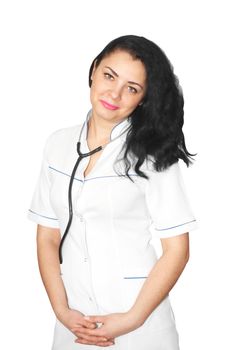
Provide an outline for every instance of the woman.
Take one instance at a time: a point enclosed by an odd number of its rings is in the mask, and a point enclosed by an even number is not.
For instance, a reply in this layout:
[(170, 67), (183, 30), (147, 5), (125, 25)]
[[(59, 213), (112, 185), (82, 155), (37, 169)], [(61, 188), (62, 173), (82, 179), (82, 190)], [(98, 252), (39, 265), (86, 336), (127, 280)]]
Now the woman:
[[(179, 338), (169, 298), (169, 293), (182, 272), (189, 258), (189, 231), (196, 228), (196, 223), (187, 198), (178, 162), (181, 158), (188, 166), (192, 155), (187, 151), (182, 130), (183, 122), (183, 96), (171, 64), (161, 49), (154, 43), (143, 37), (130, 35), (117, 38), (108, 44), (92, 63), (89, 77), (91, 109), (83, 124), (54, 132), (47, 140), (41, 172), (28, 216), (38, 224), (37, 237), (39, 266), (43, 281), (56, 317), (53, 350), (96, 349), (113, 345), (118, 350), (179, 350)], [(160, 237), (163, 253), (158, 260), (154, 248), (150, 243), (153, 233)]]

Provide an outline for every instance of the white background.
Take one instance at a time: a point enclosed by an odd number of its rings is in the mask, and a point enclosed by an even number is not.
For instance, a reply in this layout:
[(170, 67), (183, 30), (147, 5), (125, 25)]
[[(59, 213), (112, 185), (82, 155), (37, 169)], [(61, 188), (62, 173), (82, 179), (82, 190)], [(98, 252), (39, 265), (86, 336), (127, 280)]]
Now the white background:
[(232, 242), (232, 167), (232, 80), (232, 37), (230, 1), (130, 1), (59, 1), (7, 0), (1, 1), (0, 10), (0, 71), (0, 98), (1, 128), (0, 145), (1, 179), (0, 186), (1, 214), (1, 241), (0, 250), (1, 284), (0, 312), (1, 322), (1, 348), (8, 349), (40, 350), (50, 349), (54, 322), (54, 317), (41, 281), (37, 267), (35, 237), (36, 225), (25, 219), (40, 167), (42, 152), (46, 138), (53, 130), (83, 122), (89, 107), (88, 69), (93, 59), (110, 40), (121, 35), (130, 34), (142, 35), (155, 42), (164, 50), (174, 67), (174, 71), (178, 76), (185, 96), (185, 122), (184, 129), (188, 151), (198, 153), (195, 164), (191, 168), (182, 167), (189, 197), (200, 228), (190, 233), (191, 255), (188, 265), (170, 294), (180, 336), (180, 350), (233, 349), (232, 330)]

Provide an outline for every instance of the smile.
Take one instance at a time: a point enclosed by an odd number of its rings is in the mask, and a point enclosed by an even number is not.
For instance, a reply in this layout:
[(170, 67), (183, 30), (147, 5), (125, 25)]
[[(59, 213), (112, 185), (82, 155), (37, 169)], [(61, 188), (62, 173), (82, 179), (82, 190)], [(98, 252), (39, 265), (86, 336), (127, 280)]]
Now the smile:
[(103, 100), (100, 100), (100, 101), (105, 108), (111, 110), (116, 110), (120, 108), (117, 106), (112, 105)]

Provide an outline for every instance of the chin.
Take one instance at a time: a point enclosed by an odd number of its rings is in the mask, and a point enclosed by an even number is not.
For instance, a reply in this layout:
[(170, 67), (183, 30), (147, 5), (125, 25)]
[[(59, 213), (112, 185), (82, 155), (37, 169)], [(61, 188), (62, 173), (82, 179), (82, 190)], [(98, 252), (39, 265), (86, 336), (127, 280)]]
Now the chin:
[(94, 114), (99, 115), (97, 116), (105, 119), (113, 119), (121, 117), (119, 115), (119, 110), (109, 110), (101, 106), (100, 108), (93, 108), (93, 109)]

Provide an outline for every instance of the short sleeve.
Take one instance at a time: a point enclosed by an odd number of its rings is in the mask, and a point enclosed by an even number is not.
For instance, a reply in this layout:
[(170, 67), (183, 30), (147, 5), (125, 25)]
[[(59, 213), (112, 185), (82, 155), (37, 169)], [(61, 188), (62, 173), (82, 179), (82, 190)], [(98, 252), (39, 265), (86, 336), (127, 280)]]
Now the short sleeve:
[(50, 191), (51, 185), (49, 175), (49, 166), (47, 158), (48, 154), (49, 144), (52, 136), (51, 134), (47, 141), (45, 147), (44, 146), (43, 156), (40, 173), (36, 185), (32, 198), (30, 208), (27, 215), (28, 219), (33, 221), (41, 225), (48, 227), (55, 228), (59, 228), (59, 223), (57, 218), (53, 210), (50, 200)]
[(149, 180), (147, 181), (146, 188), (146, 199), (147, 205), (152, 221), (152, 227), (155, 231), (157, 236), (160, 238), (165, 238), (185, 233), (198, 228), (197, 221), (193, 213), (187, 196), (185, 187), (179, 164), (179, 162), (176, 162), (163, 171), (159, 172), (153, 169), (148, 171)]

